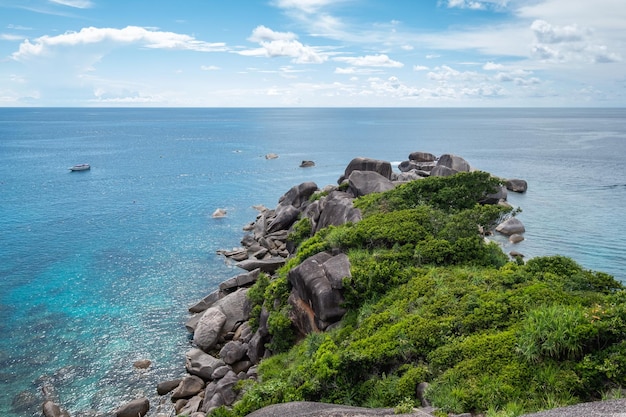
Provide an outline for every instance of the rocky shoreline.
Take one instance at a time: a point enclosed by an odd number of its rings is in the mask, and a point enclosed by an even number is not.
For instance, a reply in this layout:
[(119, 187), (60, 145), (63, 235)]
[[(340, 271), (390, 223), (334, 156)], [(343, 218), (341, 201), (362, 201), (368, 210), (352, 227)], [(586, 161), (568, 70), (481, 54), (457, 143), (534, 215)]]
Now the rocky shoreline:
[[(256, 219), (244, 227), (245, 234), (238, 248), (217, 251), (246, 272), (223, 281), (214, 292), (203, 297), (188, 309), (191, 315), (185, 326), (192, 336), (193, 346), (185, 355), (185, 377), (162, 382), (156, 387), (158, 395), (172, 402), (175, 414), (201, 417), (221, 406), (231, 406), (238, 398), (238, 394), (233, 388), (240, 380), (257, 379), (257, 366), (262, 359), (273, 353), (266, 347), (271, 340), (267, 322), (268, 312), (262, 310), (257, 327), (250, 324), (251, 306), (247, 296), (248, 291), (261, 274), (272, 275), (294, 254), (296, 248), (289, 238), (298, 219), (307, 218), (311, 226), (309, 236), (328, 226), (360, 221), (362, 213), (352, 205), (355, 198), (372, 193), (387, 191), (400, 184), (430, 176), (446, 176), (473, 170), (467, 161), (457, 155), (445, 154), (438, 157), (426, 152), (413, 152), (397, 167), (399, 171), (395, 173), (390, 162), (367, 158), (355, 158), (347, 166), (337, 185), (329, 185), (321, 189), (313, 182), (307, 182), (294, 186), (283, 195), (274, 209), (258, 207), (259, 213)], [(288, 273), (288, 280), (292, 289), (289, 298), (291, 309), (290, 320), (301, 336), (329, 329), (338, 323), (346, 312), (343, 307), (342, 284), (344, 278), (350, 276), (350, 262), (346, 254), (322, 252), (309, 258)], [(485, 196), (483, 204), (507, 204), (507, 192), (525, 192), (528, 186), (524, 180), (510, 178), (496, 193)], [(139, 398), (121, 406), (113, 414), (118, 417), (143, 416), (149, 413), (150, 406), (148, 398)], [(496, 232), (506, 236), (514, 243), (523, 240), (524, 225), (514, 217), (496, 227)], [(65, 417), (69, 415), (53, 402), (47, 400), (42, 407), (45, 417)], [(486, 237), (493, 231), (481, 231)], [(159, 412), (158, 417), (170, 416)], [(511, 253), (514, 258), (523, 254)]]

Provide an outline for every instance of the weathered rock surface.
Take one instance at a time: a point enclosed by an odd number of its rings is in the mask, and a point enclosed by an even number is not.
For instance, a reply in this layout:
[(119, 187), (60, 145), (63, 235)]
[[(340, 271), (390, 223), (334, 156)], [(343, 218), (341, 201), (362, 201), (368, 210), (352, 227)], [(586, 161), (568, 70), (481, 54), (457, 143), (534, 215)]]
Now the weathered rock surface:
[(371, 171), (376, 172), (388, 179), (391, 179), (392, 169), (390, 162), (370, 158), (358, 157), (352, 160), (345, 169), (343, 177), (339, 179), (339, 184), (345, 179), (349, 178), (350, 174), (354, 171)]
[(202, 391), (204, 389), (205, 383), (203, 379), (195, 375), (190, 375), (185, 377), (184, 377), (179, 385), (172, 393), (172, 400), (175, 401), (179, 399), (190, 398)]
[(228, 317), (223, 313), (221, 309), (215, 307), (211, 307), (204, 312), (197, 324), (194, 333), (193, 342), (205, 351), (211, 349), (219, 339), (223, 327)]
[(451, 154), (445, 154), (441, 155), (437, 163), (437, 166), (444, 166), (449, 168), (457, 172), (470, 172), (471, 168), (470, 164), (463, 158), (459, 156)]
[(496, 227), (496, 231), (505, 235), (509, 236), (515, 234), (520, 234), (525, 232), (525, 228), (523, 224), (518, 218), (512, 217), (501, 223)]
[(358, 197), (373, 193), (387, 191), (394, 188), (393, 182), (388, 178), (374, 171), (352, 171), (348, 178), (350, 190), (355, 197)]
[(332, 225), (338, 226), (350, 222), (358, 222), (361, 218), (361, 211), (353, 207), (353, 196), (347, 193), (339, 191), (335, 191), (326, 196), (325, 204), (318, 220), (315, 232), (325, 227)]
[(437, 160), (436, 156), (431, 153), (425, 152), (418, 151), (410, 153), (408, 157), (409, 161), (420, 162), (432, 162)]
[(149, 400), (146, 398), (138, 398), (120, 407), (115, 413), (115, 417), (142, 417), (146, 415), (149, 410)]
[(507, 189), (514, 192), (523, 193), (527, 191), (528, 185), (526, 181), (522, 179), (509, 179), (505, 181), (505, 185)]
[(52, 401), (48, 400), (43, 403), (42, 408), (43, 415), (46, 417), (70, 417), (69, 413), (63, 410), (55, 403)]
[(179, 386), (182, 381), (182, 379), (176, 379), (174, 380), (164, 381), (159, 383), (157, 386), (157, 393), (160, 395), (164, 395), (170, 392)]
[(210, 380), (215, 369), (226, 364), (220, 359), (218, 359), (197, 348), (194, 348), (186, 353), (186, 369), (188, 373), (195, 375), (205, 380)]

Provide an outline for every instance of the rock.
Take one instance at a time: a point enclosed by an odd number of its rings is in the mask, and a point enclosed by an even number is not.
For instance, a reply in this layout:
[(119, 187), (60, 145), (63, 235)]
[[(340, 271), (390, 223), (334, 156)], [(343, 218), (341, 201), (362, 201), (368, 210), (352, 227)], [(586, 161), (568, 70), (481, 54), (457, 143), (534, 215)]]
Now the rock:
[(46, 417), (70, 417), (69, 413), (61, 409), (57, 404), (52, 401), (48, 400), (43, 403), (42, 408), (43, 415)]
[(219, 353), (219, 356), (226, 364), (231, 365), (239, 361), (246, 355), (247, 351), (247, 347), (241, 343), (236, 341), (230, 341), (223, 346)]
[(499, 186), (496, 192), (489, 194), (485, 195), (479, 202), (479, 203), (484, 204), (497, 204), (501, 201), (507, 199), (507, 190), (505, 186)]
[(419, 165), (413, 161), (403, 161), (398, 165), (398, 169), (402, 172), (405, 173), (410, 171), (419, 169)]
[(348, 178), (350, 189), (355, 197), (358, 197), (373, 193), (387, 191), (393, 189), (394, 185), (391, 180), (374, 171), (353, 171)]
[(146, 359), (142, 360), (135, 361), (133, 364), (133, 367), (139, 369), (146, 369), (150, 367), (151, 363), (151, 361)]
[(517, 251), (512, 251), (508, 254), (513, 258), (523, 258), (524, 256), (523, 254)]
[(509, 179), (505, 181), (505, 185), (507, 189), (514, 192), (523, 193), (527, 191), (528, 186), (526, 181), (521, 179)]
[(315, 182), (305, 182), (293, 187), (289, 190), (282, 196), (279, 199), (279, 205), (283, 205), (286, 206), (291, 205), (297, 208), (301, 208), (302, 204), (309, 201), (310, 196), (319, 189)]
[(237, 325), (243, 322), (249, 318), (247, 304), (249, 303), (246, 295), (248, 290), (247, 288), (240, 288), (234, 292), (223, 297), (214, 304), (212, 308), (218, 308), (225, 315), (226, 319), (222, 327), (222, 333), (226, 333), (234, 331)]
[(416, 392), (416, 397), (420, 400), (422, 407), (427, 407), (431, 405), (429, 401), (426, 399), (425, 394), (429, 387), (429, 384), (426, 382), (422, 382), (417, 385)]
[(242, 372), (246, 373), (252, 366), (253, 365), (251, 361), (245, 360), (247, 361), (241, 361), (236, 363), (232, 365), (232, 371), (238, 375)]
[(203, 401), (203, 397), (196, 395), (187, 401), (187, 403), (178, 411), (178, 415), (185, 416), (191, 416), (199, 410), (201, 406)]
[(424, 178), (419, 174), (422, 171), (411, 171), (409, 172), (404, 172), (399, 174), (394, 178), (394, 182), (408, 182)]
[(227, 319), (226, 315), (219, 308), (211, 307), (203, 313), (198, 322), (194, 332), (193, 342), (205, 351), (210, 350), (215, 344), (217, 342), (223, 327)]
[(409, 161), (420, 162), (429, 162), (436, 161), (436, 156), (430, 153), (424, 152), (412, 152), (408, 157)]
[[(316, 318), (324, 322), (334, 322), (339, 320), (345, 314), (346, 310), (341, 306), (344, 301), (340, 291), (333, 289), (324, 269), (323, 264), (331, 258), (330, 254), (322, 252), (310, 257), (296, 267), (289, 271), (288, 276), (289, 282), (300, 299), (311, 305)], [(319, 328), (323, 328), (317, 323)]]
[(157, 384), (157, 391), (158, 395), (164, 395), (170, 392), (179, 386), (182, 381), (182, 379), (176, 379), (174, 380), (164, 381)]
[(217, 383), (216, 392), (222, 396), (226, 405), (232, 405), (236, 398), (236, 394), (233, 390), (233, 387), (239, 380), (236, 373), (230, 371), (221, 379)]
[(226, 216), (227, 212), (225, 209), (219, 208), (215, 210), (212, 215), (213, 218), (221, 218)]
[(457, 172), (469, 172), (471, 169), (470, 164), (466, 160), (461, 157), (455, 155), (449, 154), (445, 154), (440, 157), (438, 161), (437, 166), (444, 166), (449, 168)]
[(438, 165), (434, 167), (430, 173), (430, 176), (436, 177), (438, 176), (442, 176), (444, 177), (454, 175), (459, 172), (451, 168), (442, 165)]
[(248, 344), (248, 348), (247, 355), (250, 359), (253, 364), (258, 364), (260, 360), (264, 356), (265, 350), (266, 336), (257, 330), (253, 336)]
[(218, 291), (214, 291), (195, 304), (189, 307), (188, 311), (191, 313), (197, 313), (205, 311), (220, 298), (221, 298), (222, 294)]
[(115, 413), (115, 417), (142, 417), (146, 415), (149, 409), (150, 404), (148, 399), (144, 397), (136, 399), (120, 407)]
[(278, 155), (274, 153), (269, 153), (265, 155), (265, 159), (269, 160), (273, 159), (277, 159), (278, 157)]
[(350, 267), (351, 267), (349, 259), (347, 255), (342, 253), (329, 259), (322, 264), (325, 274), (329, 281), (332, 288), (338, 290), (343, 289), (343, 279), (347, 277), (351, 277)]
[(376, 172), (386, 178), (390, 180), (392, 172), (392, 168), (390, 163), (386, 161), (378, 160), (369, 158), (357, 157), (352, 160), (345, 169), (343, 177), (340, 179), (339, 184), (345, 179), (349, 178), (351, 173), (354, 171), (371, 171)]
[(525, 228), (523, 224), (518, 218), (512, 217), (501, 223), (496, 227), (496, 231), (505, 235), (510, 236), (510, 235), (523, 233), (525, 232)]
[(310, 160), (303, 160), (300, 165), (301, 169), (302, 168), (312, 167), (315, 166), (315, 162)]
[(216, 368), (212, 375), (212, 380), (218, 380), (224, 377), (231, 369), (229, 366), (225, 365), (220, 367)]
[(512, 243), (518, 243), (524, 240), (524, 236), (523, 236), (520, 234), (515, 233), (510, 236), (509, 237), (509, 241)]
[(191, 398), (201, 392), (205, 388), (205, 383), (203, 379), (195, 375), (190, 375), (185, 377), (184, 377), (178, 387), (173, 391), (171, 399), (175, 401), (179, 399)]
[(300, 214), (300, 210), (292, 205), (288, 205), (282, 206), (276, 211), (276, 216), (270, 223), (267, 228), (267, 233), (275, 232), (281, 230), (287, 230), (293, 224)]
[(226, 364), (220, 359), (218, 359), (206, 353), (199, 349), (195, 348), (186, 353), (186, 369), (190, 374), (195, 375), (205, 380), (210, 380), (215, 369)]
[(272, 258), (260, 260), (258, 259), (248, 259), (237, 263), (236, 266), (248, 271), (251, 271), (255, 269), (259, 269), (263, 272), (266, 272), (272, 274), (285, 263), (285, 259), (282, 257), (272, 257)]
[(361, 211), (353, 207), (353, 197), (345, 192), (338, 191), (334, 191), (327, 196), (315, 229), (314, 233), (330, 225), (338, 226), (350, 222), (356, 222), (361, 220)]
[[(247, 273), (238, 275), (220, 283), (219, 287), (220, 291), (224, 291), (227, 292), (240, 287), (244, 287), (249, 286), (255, 282), (258, 278), (261, 269), (256, 269)], [(214, 302), (218, 300), (216, 299)]]

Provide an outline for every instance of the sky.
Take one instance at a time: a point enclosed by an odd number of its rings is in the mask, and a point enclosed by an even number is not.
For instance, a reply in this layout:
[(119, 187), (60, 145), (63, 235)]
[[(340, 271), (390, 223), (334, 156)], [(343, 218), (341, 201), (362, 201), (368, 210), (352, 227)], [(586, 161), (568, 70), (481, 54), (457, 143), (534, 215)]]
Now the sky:
[(626, 0), (149, 0), (0, 0), (0, 107), (36, 106), (95, 107), (568, 107), (626, 107)]

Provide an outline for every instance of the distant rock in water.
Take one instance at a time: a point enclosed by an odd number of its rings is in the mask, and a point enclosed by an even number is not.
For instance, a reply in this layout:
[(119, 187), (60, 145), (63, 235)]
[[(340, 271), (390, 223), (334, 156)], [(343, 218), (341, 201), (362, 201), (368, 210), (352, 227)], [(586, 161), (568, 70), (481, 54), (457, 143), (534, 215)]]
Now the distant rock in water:
[(314, 167), (316, 162), (308, 160), (303, 160), (300, 165), (301, 168)]
[(520, 234), (525, 232), (525, 228), (523, 224), (519, 219), (513, 217), (501, 223), (496, 227), (496, 231), (505, 235), (510, 236), (514, 234)]
[(508, 179), (505, 183), (506, 188), (511, 191), (515, 192), (522, 193), (526, 192), (528, 186), (526, 181), (521, 179)]
[(269, 153), (265, 155), (265, 159), (269, 159), (267, 160), (273, 159), (277, 159), (278, 157), (278, 155), (274, 153)]
[(227, 212), (225, 209), (219, 208), (215, 210), (212, 215), (213, 218), (221, 218), (226, 216)]

